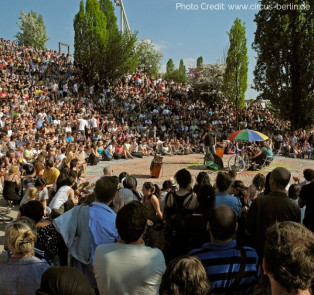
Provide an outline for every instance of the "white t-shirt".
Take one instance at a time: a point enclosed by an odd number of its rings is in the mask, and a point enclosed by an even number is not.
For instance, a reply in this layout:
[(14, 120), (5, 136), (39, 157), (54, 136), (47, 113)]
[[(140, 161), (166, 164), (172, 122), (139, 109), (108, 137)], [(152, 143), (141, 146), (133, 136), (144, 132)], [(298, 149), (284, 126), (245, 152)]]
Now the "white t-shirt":
[(79, 130), (81, 131), (85, 131), (85, 127), (89, 126), (88, 125), (88, 121), (84, 119), (79, 119)]
[[(41, 202), (45, 200), (48, 200), (48, 190), (46, 187), (41, 191), (40, 191), (35, 199), (36, 200)], [(25, 193), (25, 194), (20, 203), (20, 206), (28, 202), (29, 200), (30, 202), (29, 195), (29, 187), (26, 192)]]
[(121, 295), (127, 294), (130, 295), (154, 295), (159, 294), (159, 288), (163, 274), (166, 268), (163, 254), (159, 249), (147, 247), (144, 245), (123, 244), (118, 242), (113, 244), (104, 244), (100, 245), (96, 248), (94, 264), (94, 271), (100, 295), (110, 294)]
[(91, 128), (97, 128), (98, 127), (97, 120), (96, 118), (92, 118), (91, 120), (90, 118), (90, 124)]
[(56, 159), (57, 161), (62, 162), (63, 159), (67, 157), (66, 156), (65, 154), (59, 154)]
[(55, 209), (55, 210), (60, 208), (68, 199), (68, 191), (72, 188), (69, 186), (65, 186), (67, 185), (63, 186), (58, 190), (56, 194), (53, 198), (49, 204), (49, 208), (51, 209)]

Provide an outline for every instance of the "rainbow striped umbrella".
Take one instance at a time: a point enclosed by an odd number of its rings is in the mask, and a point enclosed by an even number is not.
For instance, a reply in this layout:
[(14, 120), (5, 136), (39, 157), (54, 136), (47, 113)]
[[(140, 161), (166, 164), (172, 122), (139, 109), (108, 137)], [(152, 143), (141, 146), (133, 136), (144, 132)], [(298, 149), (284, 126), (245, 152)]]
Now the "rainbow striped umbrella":
[(257, 131), (246, 129), (242, 130), (240, 130), (235, 132), (230, 135), (229, 135), (227, 139), (237, 141), (249, 142), (258, 141), (263, 141), (268, 139), (268, 137), (262, 133), (261, 133)]

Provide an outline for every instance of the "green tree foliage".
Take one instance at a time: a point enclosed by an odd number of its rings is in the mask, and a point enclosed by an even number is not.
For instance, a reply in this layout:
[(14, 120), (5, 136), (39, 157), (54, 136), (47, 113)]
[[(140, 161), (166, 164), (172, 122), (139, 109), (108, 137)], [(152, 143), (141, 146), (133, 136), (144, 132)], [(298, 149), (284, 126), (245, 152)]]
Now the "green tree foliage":
[(224, 77), (225, 69), (225, 65), (217, 63), (215, 64), (203, 65), (201, 70), (198, 70), (197, 75), (194, 75), (194, 77), (191, 81), (191, 85), (194, 93), (194, 97), (197, 99), (201, 99), (210, 104), (214, 102), (223, 98), (223, 94), (222, 92)]
[(117, 19), (114, 13), (114, 8), (113, 4), (111, 0), (100, 0), (100, 8), (104, 13), (106, 17), (107, 21), (107, 30), (109, 34), (109, 38), (107, 46), (105, 52), (103, 56), (103, 71), (99, 74), (103, 77), (106, 77), (110, 80), (114, 80), (118, 78), (127, 73), (131, 73), (135, 71), (138, 63), (139, 53), (135, 47), (137, 40), (137, 33), (130, 34), (126, 31), (123, 35), (119, 30), (117, 24)]
[(151, 40), (144, 39), (136, 43), (136, 49), (139, 53), (139, 58), (138, 67), (146, 73), (150, 75), (157, 75), (159, 71), (160, 67), (160, 62), (163, 54), (158, 51), (157, 51), (155, 46)]
[(20, 24), (18, 22), (17, 24), (21, 32), (18, 32), (15, 36), (17, 40), (18, 44), (23, 44), (27, 46), (37, 47), (45, 50), (46, 44), (49, 39), (46, 34), (46, 27), (44, 23), (42, 15), (37, 15), (37, 13), (31, 10), (27, 15), (24, 11), (21, 11), (19, 16)]
[(74, 28), (75, 32), (74, 45), (74, 58), (80, 65), (88, 82), (92, 83), (99, 80), (99, 74), (103, 65), (102, 62), (102, 57), (101, 53), (104, 53), (108, 42), (108, 33), (106, 29), (106, 18), (104, 14), (100, 9), (98, 0), (87, 0), (85, 8), (83, 0), (80, 3), (80, 9), (74, 20)]
[(226, 68), (224, 76), (223, 92), (227, 100), (233, 103), (236, 108), (244, 106), (245, 100), (245, 93), (247, 89), (247, 77), (248, 69), (247, 44), (246, 34), (245, 23), (242, 23), (240, 19), (237, 18), (234, 22), (233, 26), (228, 34), (230, 43), (226, 60)]
[(203, 57), (201, 56), (199, 57), (198, 58), (196, 63), (196, 67), (199, 69), (201, 69), (203, 65)]
[(166, 73), (168, 73), (168, 74), (175, 70), (175, 66), (172, 59), (169, 59), (166, 65)]
[(186, 72), (186, 67), (185, 67), (183, 59), (181, 59), (179, 65), (179, 70), (180, 72), (185, 74)]
[(170, 81), (172, 81), (176, 83), (185, 83), (187, 80), (186, 71), (183, 60), (181, 58), (180, 62), (179, 67), (180, 68), (176, 69), (172, 59), (169, 59), (166, 66), (167, 71), (165, 75), (164, 74), (164, 78)]
[[(278, 112), (281, 118), (291, 120), (293, 128), (301, 128), (314, 123), (314, 11), (313, 2), (308, 0), (293, 0), (295, 1), (282, 0), (279, 5), (299, 5), (303, 4), (304, 9), (298, 9), (295, 7), (292, 9), (263, 9), (256, 15), (255, 20), (257, 27), (253, 48), (257, 53), (257, 62), (254, 73), (255, 77), (254, 81), (256, 90), (260, 92), (259, 98), (270, 100), (272, 105)], [(276, 7), (278, 1), (262, 0), (260, 4)]]
[(79, 64), (84, 74), (85, 80), (88, 84), (93, 84), (101, 82), (105, 80), (113, 80), (128, 72), (133, 72), (136, 68), (138, 57), (138, 53), (133, 49), (136, 41), (136, 35), (122, 34), (118, 29), (116, 22), (117, 20), (114, 14), (113, 4), (108, 0), (87, 0), (84, 8), (84, 0), (80, 1), (80, 8), (74, 19), (74, 29), (75, 33), (74, 48), (74, 58)]
[(176, 83), (185, 83), (187, 80), (187, 78), (184, 72), (183, 72), (178, 69), (176, 69), (169, 73), (166, 73), (164, 76), (165, 79), (172, 81)]

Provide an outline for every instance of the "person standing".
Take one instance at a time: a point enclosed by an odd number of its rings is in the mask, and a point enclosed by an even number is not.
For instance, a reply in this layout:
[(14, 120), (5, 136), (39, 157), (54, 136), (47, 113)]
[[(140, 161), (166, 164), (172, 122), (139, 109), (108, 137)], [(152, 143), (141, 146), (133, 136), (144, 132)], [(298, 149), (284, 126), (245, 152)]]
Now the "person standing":
[[(311, 181), (307, 184), (302, 186), (300, 194), (298, 200), (299, 207), (302, 208), (306, 205), (305, 212), (304, 220), (303, 222), (306, 227), (313, 232), (314, 232), (314, 197), (313, 199), (314, 193), (314, 178), (313, 176), (314, 172), (308, 172), (311, 173)], [(306, 179), (306, 180), (310, 179), (310, 178)]]
[(94, 271), (97, 284), (100, 295), (108, 294), (123, 295), (121, 294), (138, 295), (153, 295), (158, 294), (159, 287), (161, 282), (162, 276), (166, 268), (163, 254), (159, 249), (155, 248), (146, 247), (143, 241), (143, 237), (147, 223), (147, 217), (144, 205), (137, 201), (129, 203), (119, 210), (116, 220), (116, 225), (120, 238), (118, 243), (99, 245), (96, 249), (95, 256)]
[(212, 124), (209, 124), (208, 129), (203, 136), (202, 139), (204, 142), (206, 158), (211, 161), (214, 161), (215, 149), (214, 149), (216, 142), (216, 137), (212, 129)]
[(250, 235), (252, 245), (262, 259), (265, 239), (265, 235), (267, 228), (277, 222), (284, 221), (288, 221), (301, 222), (301, 212), (299, 206), (289, 198), (286, 190), (285, 190), (290, 181), (291, 175), (290, 171), (282, 167), (277, 167), (271, 172), (270, 183), (271, 192), (267, 195), (261, 196), (253, 200), (248, 213), (247, 222), (247, 230)]
[(115, 224), (116, 220), (116, 214), (109, 206), (117, 194), (118, 180), (114, 177), (107, 176), (99, 179), (96, 183), (94, 191), (95, 197), (95, 201), (89, 206), (83, 205), (75, 207), (54, 220), (54, 225), (56, 229), (62, 236), (69, 250), (71, 260), (69, 266), (73, 266), (87, 276), (92, 287), (97, 289), (97, 286), (93, 271), (93, 266), (96, 247), (101, 244), (111, 244), (117, 242), (119, 237)]

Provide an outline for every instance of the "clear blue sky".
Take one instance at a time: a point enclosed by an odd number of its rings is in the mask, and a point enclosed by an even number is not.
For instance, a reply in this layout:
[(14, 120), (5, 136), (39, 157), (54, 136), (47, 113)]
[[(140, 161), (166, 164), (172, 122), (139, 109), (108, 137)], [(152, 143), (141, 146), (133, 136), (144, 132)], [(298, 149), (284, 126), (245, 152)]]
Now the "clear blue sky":
[[(238, 17), (246, 23), (247, 41), (249, 61), (249, 67), (248, 84), (253, 83), (253, 72), (255, 64), (255, 53), (251, 48), (256, 27), (253, 16), (258, 12), (257, 0), (128, 0), (123, 0), (129, 23), (132, 31), (138, 31), (139, 39), (151, 39), (163, 54), (162, 69), (170, 57), (177, 66), (180, 59), (184, 60), (186, 67), (195, 67), (196, 60), (199, 56), (203, 57), (204, 63), (214, 63), (223, 57), (228, 45), (228, 37), (226, 32), (229, 31), (236, 17)], [(12, 40), (18, 31), (17, 23), (20, 10), (27, 12), (31, 9), (38, 13), (42, 14), (46, 25), (49, 40), (47, 48), (58, 50), (58, 41), (70, 44), (73, 50), (74, 33), (73, 28), (73, 19), (79, 8), (79, 0), (11, 0), (1, 2), (2, 13), (0, 20), (0, 37)], [(257, 94), (251, 89), (247, 89), (246, 98), (254, 98)], [(234, 5), (248, 5), (247, 8), (238, 6), (237, 10)], [(188, 10), (190, 3), (194, 10)], [(119, 19), (119, 10), (116, 10), (117, 15)]]

